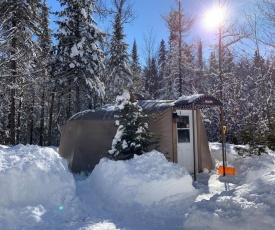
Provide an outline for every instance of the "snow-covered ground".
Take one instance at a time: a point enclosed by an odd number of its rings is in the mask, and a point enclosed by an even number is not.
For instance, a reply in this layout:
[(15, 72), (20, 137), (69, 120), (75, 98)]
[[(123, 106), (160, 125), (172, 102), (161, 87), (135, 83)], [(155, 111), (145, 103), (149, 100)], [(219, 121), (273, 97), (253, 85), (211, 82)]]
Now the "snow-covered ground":
[[(228, 160), (237, 170), (237, 175), (219, 176), (216, 171), (199, 174), (195, 183), (185, 169), (176, 164), (167, 162), (163, 155), (155, 151), (151, 152), (128, 161), (119, 161), (115, 162), (107, 159), (102, 159), (90, 176), (73, 176), (69, 171), (64, 160), (60, 158), (56, 148), (18, 145), (13, 147), (0, 146), (0, 230), (43, 229), (113, 230), (115, 229), (136, 230), (166, 229), (171, 230), (182, 229), (193, 230), (214, 229), (271, 230), (275, 229), (275, 152), (270, 152), (261, 156), (239, 157), (234, 150), (232, 145), (227, 145)], [(217, 143), (211, 143), (211, 152), (214, 160), (219, 164), (221, 159), (221, 146)]]

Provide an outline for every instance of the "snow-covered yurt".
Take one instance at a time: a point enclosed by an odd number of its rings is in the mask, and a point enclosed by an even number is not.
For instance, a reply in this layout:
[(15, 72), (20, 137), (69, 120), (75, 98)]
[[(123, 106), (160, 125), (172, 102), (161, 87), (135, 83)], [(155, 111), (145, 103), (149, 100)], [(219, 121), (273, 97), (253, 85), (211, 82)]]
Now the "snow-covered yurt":
[[(150, 114), (149, 125), (149, 130), (158, 140), (158, 146), (157, 150), (164, 154), (167, 160), (180, 164), (184, 167), (192, 174), (197, 172), (201, 172), (205, 168), (210, 170), (214, 167), (209, 150), (208, 141), (200, 110), (207, 107), (218, 106), (222, 109), (223, 103), (213, 96), (200, 95), (184, 96), (175, 101), (169, 100), (147, 100), (139, 98), (138, 103), (142, 108), (144, 113)], [(67, 160), (70, 169), (74, 172), (88, 172), (92, 171), (102, 158), (106, 156), (112, 145), (112, 141), (115, 135), (117, 128), (114, 123), (119, 118), (119, 113), (113, 105), (99, 110), (89, 110), (78, 113), (68, 120), (66, 124), (63, 126), (59, 149), (59, 154)], [(151, 146), (152, 150), (157, 146)]]

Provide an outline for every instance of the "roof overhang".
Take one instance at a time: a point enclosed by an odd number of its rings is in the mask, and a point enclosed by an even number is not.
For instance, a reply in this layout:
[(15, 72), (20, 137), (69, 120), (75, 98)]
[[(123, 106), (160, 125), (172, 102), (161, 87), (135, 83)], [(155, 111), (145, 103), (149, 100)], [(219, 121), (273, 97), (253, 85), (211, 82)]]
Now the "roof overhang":
[(173, 107), (177, 109), (192, 109), (193, 104), (194, 105), (194, 109), (202, 109), (206, 108), (215, 107), (219, 106), (219, 107), (223, 106), (223, 104), (220, 100), (213, 96), (212, 96), (200, 94), (196, 95), (188, 96), (183, 96), (174, 102), (174, 106)]

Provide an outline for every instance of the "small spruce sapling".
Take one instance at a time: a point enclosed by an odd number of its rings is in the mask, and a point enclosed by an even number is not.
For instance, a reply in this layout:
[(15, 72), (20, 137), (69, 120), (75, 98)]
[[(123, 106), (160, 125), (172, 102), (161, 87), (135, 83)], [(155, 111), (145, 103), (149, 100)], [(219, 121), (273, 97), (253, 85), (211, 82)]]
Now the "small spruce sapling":
[(151, 141), (152, 135), (148, 130), (147, 115), (143, 115), (142, 109), (128, 91), (125, 91), (121, 96), (117, 96), (116, 101), (118, 110), (121, 114), (119, 120), (116, 120), (116, 125), (118, 128), (115, 136), (112, 142), (112, 148), (108, 151), (108, 155), (110, 159), (117, 160), (127, 160), (133, 158), (135, 154), (140, 155), (148, 151), (148, 147), (154, 142)]

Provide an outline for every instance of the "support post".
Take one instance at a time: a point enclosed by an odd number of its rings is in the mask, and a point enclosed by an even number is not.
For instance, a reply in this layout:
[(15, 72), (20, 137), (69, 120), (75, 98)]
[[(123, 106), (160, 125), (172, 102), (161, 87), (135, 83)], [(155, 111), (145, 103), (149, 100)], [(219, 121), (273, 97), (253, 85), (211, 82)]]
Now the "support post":
[(192, 123), (193, 139), (193, 153), (194, 169), (194, 181), (196, 181), (196, 151), (194, 150), (196, 150), (195, 146), (196, 148), (195, 143), (195, 122), (194, 118), (195, 120), (194, 113), (194, 102), (192, 105)]
[(223, 119), (224, 115), (223, 107), (221, 105), (221, 117), (220, 115), (221, 122), (221, 126), (222, 142), (222, 151), (223, 167), (223, 176), (225, 176), (225, 157), (226, 159), (225, 152), (225, 137), (223, 129), (224, 123)]

